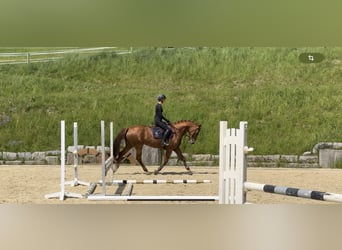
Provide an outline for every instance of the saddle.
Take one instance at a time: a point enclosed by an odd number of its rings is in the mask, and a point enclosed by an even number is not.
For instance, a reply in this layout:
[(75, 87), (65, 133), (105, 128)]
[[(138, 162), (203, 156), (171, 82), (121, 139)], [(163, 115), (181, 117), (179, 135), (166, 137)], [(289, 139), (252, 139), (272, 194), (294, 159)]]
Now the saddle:
[[(165, 131), (165, 130), (157, 126), (151, 126), (151, 128), (152, 134), (155, 139), (162, 139), (164, 135)], [(170, 139), (173, 135), (173, 131), (170, 136)]]

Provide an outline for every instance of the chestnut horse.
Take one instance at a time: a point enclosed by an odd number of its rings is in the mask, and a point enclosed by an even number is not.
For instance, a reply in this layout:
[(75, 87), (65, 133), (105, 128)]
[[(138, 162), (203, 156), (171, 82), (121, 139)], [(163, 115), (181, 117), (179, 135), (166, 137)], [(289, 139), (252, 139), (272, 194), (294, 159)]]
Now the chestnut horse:
[[(150, 173), (142, 161), (142, 152), (143, 144), (154, 148), (164, 148), (165, 150), (164, 158), (162, 163), (158, 169), (154, 171), (154, 174), (158, 174), (167, 163), (172, 152), (174, 150), (178, 157), (183, 162), (186, 170), (188, 170), (189, 174), (193, 174), (190, 169), (186, 162), (186, 160), (181, 151), (180, 148), (181, 141), (183, 136), (188, 133), (189, 137), (189, 141), (192, 145), (196, 140), (201, 128), (201, 125), (199, 125), (194, 122), (187, 120), (181, 120), (183, 121), (178, 121), (171, 125), (173, 132), (173, 136), (169, 140), (169, 145), (165, 147), (161, 145), (161, 139), (155, 139), (152, 134), (151, 127), (147, 126), (134, 126), (122, 129), (118, 134), (114, 142), (113, 149), (114, 160), (116, 164), (116, 168), (112, 171), (115, 172), (119, 167), (120, 162), (124, 159), (129, 150), (134, 147), (136, 150), (136, 158), (142, 167), (145, 173), (149, 174)], [(122, 140), (126, 141), (125, 142), (125, 147), (120, 152), (120, 145)]]

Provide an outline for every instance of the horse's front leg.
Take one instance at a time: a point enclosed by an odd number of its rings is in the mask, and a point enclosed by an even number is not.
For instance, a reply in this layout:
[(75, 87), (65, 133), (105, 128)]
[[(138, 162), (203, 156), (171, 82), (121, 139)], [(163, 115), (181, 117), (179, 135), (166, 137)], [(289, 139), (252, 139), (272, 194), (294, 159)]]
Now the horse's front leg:
[(176, 152), (176, 153), (178, 157), (181, 161), (183, 161), (185, 168), (191, 176), (193, 174), (186, 162), (186, 160), (179, 147), (173, 150)]
[(164, 157), (162, 165), (156, 170), (154, 172), (155, 175), (159, 173), (167, 163), (169, 159), (172, 152), (172, 150), (171, 149), (167, 149), (164, 155)]

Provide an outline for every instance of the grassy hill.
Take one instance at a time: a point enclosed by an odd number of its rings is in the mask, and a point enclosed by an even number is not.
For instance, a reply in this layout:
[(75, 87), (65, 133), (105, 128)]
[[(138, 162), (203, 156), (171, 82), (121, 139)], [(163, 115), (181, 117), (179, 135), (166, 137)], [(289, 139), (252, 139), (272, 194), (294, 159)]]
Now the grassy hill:
[[(183, 150), (192, 153), (218, 153), (219, 120), (228, 120), (230, 126), (237, 127), (240, 120), (248, 121), (248, 144), (255, 148), (255, 154), (300, 154), (311, 149), (319, 141), (342, 141), (342, 48), (175, 48), (140, 48), (133, 50), (132, 54), (119, 55), (114, 51), (88, 55), (71, 55), (54, 62), (23, 65), (0, 65), (0, 151), (29, 151), (59, 149), (59, 134), (60, 120), (65, 119), (67, 128), (67, 143), (72, 145), (72, 121), (79, 122), (79, 143), (86, 145), (100, 145), (100, 120), (113, 121), (115, 133), (121, 128), (137, 124), (151, 124), (157, 95), (163, 92), (168, 98), (164, 106), (165, 114), (171, 121), (190, 119), (202, 124), (203, 128), (196, 144), (183, 143)], [(325, 55), (324, 61), (316, 64), (301, 63), (298, 59), (299, 55), (305, 52), (319, 52)]]

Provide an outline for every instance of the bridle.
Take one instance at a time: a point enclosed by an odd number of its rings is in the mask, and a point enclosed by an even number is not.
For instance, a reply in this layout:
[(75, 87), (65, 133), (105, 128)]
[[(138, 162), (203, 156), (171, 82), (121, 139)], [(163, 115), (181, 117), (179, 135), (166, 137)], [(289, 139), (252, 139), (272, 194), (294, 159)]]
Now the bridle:
[[(197, 125), (197, 127), (191, 130), (189, 129), (187, 133), (183, 134), (184, 139), (185, 138), (188, 137), (191, 144), (195, 143), (198, 133), (199, 134), (201, 127), (201, 125)], [(169, 124), (170, 126), (173, 130), (176, 135), (177, 133), (181, 130), (172, 124)]]
[(187, 135), (189, 138), (190, 143), (195, 143), (196, 139), (197, 139), (197, 135), (199, 134), (201, 128), (200, 124), (199, 126), (191, 131), (191, 130), (188, 131), (188, 135)]

